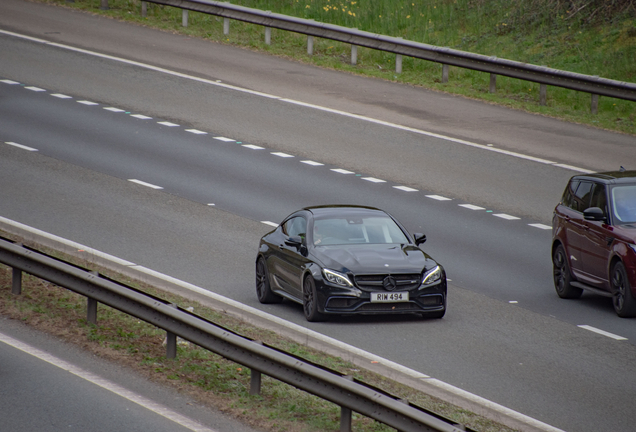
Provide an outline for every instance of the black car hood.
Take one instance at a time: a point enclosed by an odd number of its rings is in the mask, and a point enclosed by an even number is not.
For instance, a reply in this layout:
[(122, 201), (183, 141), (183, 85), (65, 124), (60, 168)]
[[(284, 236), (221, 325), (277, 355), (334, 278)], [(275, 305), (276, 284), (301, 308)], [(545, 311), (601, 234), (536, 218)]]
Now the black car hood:
[(429, 269), (436, 265), (436, 262), (420, 249), (412, 245), (386, 244), (345, 245), (323, 246), (316, 247), (311, 251), (317, 261), (327, 268), (345, 273), (351, 272), (355, 274), (409, 273), (421, 273), (425, 268)]

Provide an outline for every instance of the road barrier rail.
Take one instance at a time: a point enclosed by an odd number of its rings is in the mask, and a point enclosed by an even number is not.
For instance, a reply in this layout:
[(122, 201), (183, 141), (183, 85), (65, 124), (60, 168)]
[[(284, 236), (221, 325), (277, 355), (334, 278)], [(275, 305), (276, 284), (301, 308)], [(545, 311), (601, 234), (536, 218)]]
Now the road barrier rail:
[[(590, 93), (592, 97), (591, 112), (597, 113), (599, 95), (626, 100), (636, 101), (636, 84), (571, 72), (473, 53), (407, 40), (401, 38), (376, 34), (351, 28), (254, 9), (223, 2), (200, 0), (142, 0), (142, 16), (146, 14), (147, 2), (183, 9), (182, 25), (187, 26), (188, 10), (218, 16), (224, 18), (224, 34), (229, 34), (229, 22), (235, 20), (265, 26), (265, 43), (271, 43), (271, 28), (279, 29), (307, 35), (308, 39), (307, 44), (308, 54), (313, 54), (313, 36), (351, 44), (351, 63), (356, 64), (358, 46), (389, 52), (396, 54), (396, 72), (402, 72), (402, 55), (426, 60), (442, 64), (442, 82), (448, 82), (448, 67), (453, 66), (490, 73), (490, 93), (496, 92), (496, 77), (500, 75), (532, 82), (540, 83), (540, 105), (546, 105), (547, 85)], [(101, 8), (108, 8), (108, 0), (102, 0)]]
[(12, 293), (19, 296), (22, 291), (22, 276), (23, 272), (45, 280), (87, 297), (87, 320), (96, 325), (98, 303), (104, 304), (167, 331), (167, 358), (176, 358), (177, 336), (250, 369), (250, 395), (260, 394), (262, 373), (341, 406), (340, 431), (351, 432), (352, 412), (356, 412), (393, 427), (400, 431), (426, 431), (457, 432), (470, 430), (445, 418), (351, 377), (313, 363), (258, 341), (240, 335), (167, 301), (118, 282), (96, 272), (85, 269), (4, 238), (0, 236), (0, 262), (12, 268)]

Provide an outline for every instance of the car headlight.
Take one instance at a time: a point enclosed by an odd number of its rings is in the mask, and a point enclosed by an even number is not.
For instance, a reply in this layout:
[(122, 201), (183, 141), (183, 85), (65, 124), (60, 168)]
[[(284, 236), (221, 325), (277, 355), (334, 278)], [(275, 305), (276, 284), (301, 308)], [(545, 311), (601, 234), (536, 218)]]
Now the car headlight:
[(422, 279), (422, 284), (423, 286), (427, 286), (435, 283), (441, 280), (442, 275), (442, 271), (439, 265), (438, 265), (433, 268), (425, 273)]
[(331, 283), (341, 286), (346, 287), (353, 287), (353, 285), (349, 279), (347, 275), (327, 269), (323, 269), (322, 272), (324, 279)]

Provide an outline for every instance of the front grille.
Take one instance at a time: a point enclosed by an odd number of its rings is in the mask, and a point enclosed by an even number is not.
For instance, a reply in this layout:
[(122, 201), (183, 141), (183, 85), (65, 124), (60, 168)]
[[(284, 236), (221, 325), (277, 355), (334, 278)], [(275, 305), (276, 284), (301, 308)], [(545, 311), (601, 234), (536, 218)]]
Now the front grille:
[(356, 286), (360, 289), (367, 292), (382, 292), (386, 291), (383, 285), (384, 279), (388, 276), (392, 276), (395, 280), (397, 285), (395, 291), (407, 291), (419, 287), (422, 279), (422, 274), (379, 274), (377, 275), (357, 275), (354, 277)]
[(406, 303), (366, 303), (359, 307), (355, 312), (400, 312), (421, 311), (422, 309), (415, 304), (410, 302)]

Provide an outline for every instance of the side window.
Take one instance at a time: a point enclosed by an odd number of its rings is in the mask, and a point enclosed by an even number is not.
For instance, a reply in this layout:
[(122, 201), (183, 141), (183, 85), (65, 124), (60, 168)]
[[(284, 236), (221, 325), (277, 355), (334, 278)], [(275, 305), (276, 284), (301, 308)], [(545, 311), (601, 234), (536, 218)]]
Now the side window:
[(579, 180), (574, 180), (569, 183), (564, 192), (562, 199), (562, 204), (569, 208), (574, 208), (575, 204), (574, 198), (574, 192), (577, 188), (579, 184)]
[(573, 204), (571, 208), (580, 212), (582, 212), (588, 208), (590, 203), (591, 193), (593, 183), (589, 181), (581, 181), (578, 186), (573, 197)]
[(603, 210), (603, 214), (607, 217), (607, 197), (605, 187), (604, 185), (599, 183), (595, 183), (593, 189), (591, 198), (590, 207), (597, 207)]
[(284, 223), (283, 228), (283, 232), (290, 237), (296, 236), (300, 236), (304, 241), (306, 234), (306, 226), (307, 224), (305, 218), (298, 216), (300, 217), (295, 217), (290, 219)]

